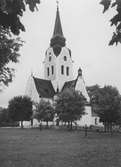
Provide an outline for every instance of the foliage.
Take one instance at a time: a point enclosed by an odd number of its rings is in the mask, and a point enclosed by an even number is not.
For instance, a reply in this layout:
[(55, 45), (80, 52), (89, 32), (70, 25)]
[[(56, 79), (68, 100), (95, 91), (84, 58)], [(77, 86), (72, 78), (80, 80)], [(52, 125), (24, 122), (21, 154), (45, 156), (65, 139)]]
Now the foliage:
[(53, 121), (54, 117), (54, 109), (50, 103), (49, 101), (41, 100), (37, 106), (36, 107), (36, 111), (35, 118), (37, 118), (40, 122), (40, 120), (43, 121), (47, 122), (47, 126), (48, 126), (48, 122), (51, 121)]
[(116, 10), (116, 14), (111, 18), (110, 23), (111, 21), (111, 26), (115, 26), (115, 32), (113, 34), (112, 38), (109, 43), (109, 45), (113, 45), (115, 42), (116, 46), (118, 43), (121, 43), (121, 0), (101, 0), (100, 5), (101, 3), (104, 7), (103, 13), (105, 12), (110, 8), (112, 8)]
[(1, 108), (0, 111), (0, 127), (4, 127), (8, 126), (6, 127), (11, 126), (18, 126), (18, 122), (12, 121), (9, 117), (8, 113), (8, 109), (6, 108)]
[(66, 90), (59, 94), (58, 98), (56, 99), (55, 110), (57, 114), (57, 115), (59, 118), (59, 120), (66, 122), (70, 122), (71, 124), (71, 129), (72, 127), (72, 122), (73, 122), (81, 118), (81, 117), (84, 113), (84, 109), (85, 103), (86, 101), (82, 94), (76, 91), (69, 89)]
[(3, 122), (7, 122), (8, 120), (8, 110), (6, 108), (2, 108), (1, 110), (0, 108), (0, 124)]
[(37, 10), (37, 6), (36, 5), (40, 3), (40, 0), (0, 0), (0, 25), (1, 25), (5, 28), (10, 29), (13, 34), (18, 35), (19, 35), (20, 31), (25, 31), (25, 28), (20, 19), (23, 15), (23, 14), (26, 10), (26, 9), (28, 5), (31, 12), (32, 10), (32, 13), (35, 9), (36, 8)]
[(9, 64), (10, 62), (15, 63), (19, 62), (18, 61), (19, 56), (20, 56), (18, 52), (19, 52), (19, 50), (22, 45), (22, 41), (18, 38), (14, 39), (10, 37), (10, 34), (8, 30), (3, 28), (1, 25), (0, 30), (0, 90), (2, 90), (2, 86), (8, 86), (8, 83), (11, 82), (14, 75), (14, 69), (9, 66)]
[(98, 94), (100, 87), (99, 85), (94, 85), (92, 86), (87, 87), (87, 89), (90, 99), (90, 103), (92, 104), (96, 102), (95, 100), (98, 98), (96, 97)]
[(30, 98), (26, 96), (17, 96), (15, 97), (9, 101), (8, 109), (9, 111), (9, 116), (12, 120), (17, 121), (21, 121), (21, 125), (23, 128), (23, 121), (29, 121), (31, 118), (33, 113), (32, 110), (32, 102)]
[(25, 28), (20, 19), (22, 18), (23, 14), (27, 9), (27, 6), (29, 6), (30, 11), (34, 12), (33, 11), (38, 8), (37, 7), (36, 5), (40, 3), (40, 0), (0, 0), (0, 90), (2, 90), (4, 85), (8, 87), (8, 83), (11, 82), (14, 75), (14, 69), (7, 66), (11, 62), (17, 63), (18, 62), (19, 52), (18, 54), (20, 46), (22, 46), (22, 41), (19, 39), (21, 38), (13, 38), (12, 33), (15, 35), (19, 35), (20, 33), (20, 31), (25, 31)]
[(113, 124), (117, 124), (121, 119), (121, 97), (118, 91), (115, 87), (109, 86), (105, 86), (102, 88), (98, 88), (95, 92), (94, 90), (92, 104), (95, 108), (96, 113), (97, 113), (100, 118), (100, 121), (104, 123), (106, 129), (107, 127), (107, 130), (111, 130)]

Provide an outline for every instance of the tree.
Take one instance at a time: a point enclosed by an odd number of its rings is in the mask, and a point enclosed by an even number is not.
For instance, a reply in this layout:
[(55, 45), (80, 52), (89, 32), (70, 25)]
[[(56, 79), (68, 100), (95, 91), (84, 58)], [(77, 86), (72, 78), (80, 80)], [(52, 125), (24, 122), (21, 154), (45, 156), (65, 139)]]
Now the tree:
[(10, 37), (9, 31), (7, 29), (3, 29), (3, 27), (0, 27), (0, 90), (2, 90), (4, 85), (7, 86), (8, 86), (8, 83), (11, 82), (14, 75), (14, 69), (9, 66), (9, 64), (10, 62), (15, 63), (19, 62), (18, 61), (19, 55), (20, 57), (19, 52), (19, 50), (22, 45), (22, 40), (21, 42), (20, 38), (16, 38), (16, 39)]
[(10, 30), (13, 34), (18, 35), (19, 35), (20, 31), (25, 31), (25, 28), (20, 19), (23, 15), (23, 14), (26, 10), (27, 6), (29, 6), (30, 11), (34, 12), (33, 11), (38, 8), (37, 7), (36, 5), (40, 3), (40, 0), (0, 0), (0, 25), (4, 27), (2, 28), (6, 28)]
[(25, 31), (25, 28), (21, 21), (23, 14), (27, 9), (27, 6), (29, 6), (30, 11), (34, 12), (33, 11), (38, 8), (37, 7), (36, 5), (40, 3), (40, 0), (0, 0), (0, 90), (2, 90), (4, 85), (8, 87), (8, 83), (11, 82), (14, 75), (14, 69), (9, 67), (8, 64), (11, 62), (17, 63), (18, 62), (19, 52), (20, 46), (22, 46), (22, 41), (19, 39), (21, 38), (14, 38), (12, 34), (17, 35), (21, 34), (20, 33), (20, 31)]
[(121, 1), (119, 0), (101, 0), (100, 5), (101, 3), (104, 7), (103, 13), (105, 13), (108, 9), (112, 8), (116, 10), (116, 14), (111, 18), (110, 23), (111, 21), (111, 26), (115, 26), (115, 32), (113, 32), (113, 34), (112, 38), (109, 43), (109, 45), (111, 45), (121, 43)]
[(23, 121), (27, 121), (31, 120), (32, 114), (33, 114), (32, 109), (32, 102), (30, 98), (26, 96), (19, 96), (15, 97), (9, 101), (8, 110), (9, 112), (9, 116), (12, 120), (17, 121), (21, 121), (21, 128), (23, 128)]
[(12, 121), (9, 117), (8, 113), (8, 109), (6, 108), (0, 108), (0, 126), (5, 126), (3, 127), (8, 126), (18, 126), (18, 122)]
[(1, 126), (3, 122), (4, 123), (9, 121), (8, 114), (8, 110), (5, 108), (1, 108), (0, 111), (0, 124)]
[(52, 105), (51, 105), (49, 101), (41, 100), (37, 106), (36, 107), (36, 111), (35, 118), (37, 118), (39, 122), (40, 121), (45, 121), (47, 123), (47, 127), (48, 127), (48, 123), (49, 121), (53, 121), (54, 117), (54, 109)]
[(121, 97), (118, 91), (115, 87), (110, 86), (106, 86), (102, 88), (99, 88), (93, 99), (93, 105), (96, 105), (96, 109), (95, 111), (98, 115), (100, 117), (100, 121), (104, 123), (105, 129), (105, 131), (111, 131), (112, 133), (112, 128), (113, 124), (117, 124), (117, 121), (118, 123), (120, 119), (121, 121)]
[(96, 96), (98, 95), (100, 87), (99, 85), (94, 85), (92, 86), (88, 86), (87, 88), (88, 94), (90, 98), (90, 103), (93, 104), (93, 101), (96, 102), (95, 100), (97, 99)]
[(84, 113), (85, 105), (86, 100), (85, 99), (82, 94), (74, 90), (68, 89), (66, 89), (66, 90), (62, 92), (59, 94), (57, 99), (56, 100), (55, 107), (55, 111), (60, 121), (67, 122), (70, 124), (70, 128), (72, 129), (72, 123), (77, 120), (79, 120)]

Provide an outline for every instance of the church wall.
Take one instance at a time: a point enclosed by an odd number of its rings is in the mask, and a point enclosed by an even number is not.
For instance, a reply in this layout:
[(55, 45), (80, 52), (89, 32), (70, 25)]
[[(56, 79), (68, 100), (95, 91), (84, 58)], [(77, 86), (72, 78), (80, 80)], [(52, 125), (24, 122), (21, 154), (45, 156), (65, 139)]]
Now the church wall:
[(79, 118), (81, 119), (77, 121), (77, 123), (79, 126), (83, 126), (87, 125), (88, 126), (92, 125), (92, 120), (91, 111), (91, 107), (85, 107), (85, 115), (82, 116), (82, 118)]
[(90, 99), (86, 89), (86, 87), (83, 79), (82, 76), (79, 76), (76, 84), (75, 89), (76, 91), (80, 91), (85, 98), (87, 99), (87, 102), (90, 102)]
[(103, 126), (103, 124), (99, 122), (99, 117), (95, 117), (93, 116), (92, 115), (91, 107), (90, 106), (86, 106), (85, 109), (85, 115), (83, 115), (81, 119), (77, 121), (77, 123), (79, 126), (83, 126), (87, 125), (88, 126), (93, 126), (91, 125), (96, 126)]
[[(73, 72), (72, 68), (73, 68), (72, 60), (70, 56), (69, 51), (66, 47), (63, 47), (60, 54), (57, 58), (57, 69), (58, 67), (56, 81), (58, 82), (59, 90), (61, 91), (62, 88), (65, 82), (69, 81), (73, 79)], [(61, 68), (62, 64), (64, 67), (64, 74), (61, 73)], [(66, 68), (69, 67), (69, 74), (67, 77)], [(65, 55), (67, 59), (65, 62), (64, 57)]]
[[(56, 79), (56, 56), (55, 56), (52, 48), (49, 48), (46, 52), (44, 63), (44, 79), (51, 80), (52, 80), (52, 81)], [(49, 67), (49, 77), (48, 75), (48, 71), (47, 70)], [(52, 65), (54, 69), (53, 70), (53, 75), (52, 72)]]
[(37, 102), (39, 102), (39, 96), (37, 91), (36, 88), (33, 77), (31, 76), (30, 76), (27, 82), (25, 93), (26, 96), (30, 97), (32, 101)]
[[(62, 49), (60, 53), (61, 54), (56, 57), (57, 56), (55, 56), (52, 48), (50, 47), (46, 52), (46, 54), (44, 62), (44, 75), (45, 79), (53, 81), (52, 82), (53, 86), (56, 92), (58, 86), (60, 92), (63, 86), (66, 81), (69, 81), (73, 79), (73, 72), (72, 65), (73, 67), (71, 56), (70, 58), (70, 54), (68, 48), (64, 47)], [(61, 68), (62, 64), (64, 67), (64, 73), (62, 76), (61, 72)], [(69, 75), (66, 74), (66, 68), (69, 67)], [(51, 66), (55, 67), (54, 68), (54, 72), (52, 75), (52, 71)], [(64, 57), (65, 55), (67, 59), (65, 62)], [(48, 67), (49, 69), (49, 77), (48, 74)], [(49, 57), (51, 57), (51, 61), (50, 62)]]

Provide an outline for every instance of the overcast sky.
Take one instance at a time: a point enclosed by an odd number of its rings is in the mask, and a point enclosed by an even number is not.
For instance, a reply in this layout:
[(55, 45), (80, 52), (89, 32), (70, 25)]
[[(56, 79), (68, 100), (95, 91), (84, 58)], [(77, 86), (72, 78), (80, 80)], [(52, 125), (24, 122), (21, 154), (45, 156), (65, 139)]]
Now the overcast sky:
[[(85, 82), (87, 86), (98, 84), (101, 86), (107, 85), (111, 85), (117, 87), (121, 94), (121, 79), (120, 75), (121, 71), (121, 45), (117, 46), (109, 47), (108, 43), (111, 37), (113, 30), (110, 26), (109, 21), (113, 13), (109, 11), (105, 14), (102, 14), (103, 7), (99, 4), (100, 0), (60, 0), (59, 6), (60, 14), (64, 36), (65, 36), (67, 45), (72, 51), (72, 57), (74, 61), (74, 66), (73, 68), (74, 72), (74, 76), (77, 77), (77, 71), (80, 66), (83, 71), (83, 75)], [(25, 91), (27, 80), (30, 75), (32, 70), (34, 75), (43, 78), (43, 65), (42, 63), (44, 59), (46, 49), (49, 47), (50, 40), (52, 36), (54, 27), (56, 12), (56, 0), (43, 0), (38, 7), (40, 11), (32, 13), (28, 11), (24, 14), (24, 16), (22, 20), (26, 28), (26, 32), (20, 34), (25, 43), (21, 50), (21, 55), (19, 64), (15, 65), (16, 70), (16, 74), (14, 79), (12, 83), (0, 94), (0, 106), (7, 106), (9, 100), (13, 97), (19, 95), (23, 95)]]

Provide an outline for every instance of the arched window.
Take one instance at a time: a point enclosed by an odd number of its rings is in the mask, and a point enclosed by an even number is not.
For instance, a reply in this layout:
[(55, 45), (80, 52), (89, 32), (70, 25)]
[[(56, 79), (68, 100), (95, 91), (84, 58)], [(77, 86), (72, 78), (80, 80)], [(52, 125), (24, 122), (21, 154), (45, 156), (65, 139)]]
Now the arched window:
[(69, 76), (69, 67), (66, 67), (66, 75)]
[(47, 69), (47, 76), (49, 76), (49, 66)]
[(64, 61), (67, 61), (67, 57), (65, 55), (64, 57)]
[(61, 73), (63, 76), (64, 72), (64, 66), (62, 64), (61, 69)]
[(49, 61), (51, 61), (52, 57), (50, 55), (49, 57)]
[(52, 76), (54, 73), (54, 66), (52, 64), (51, 68)]

